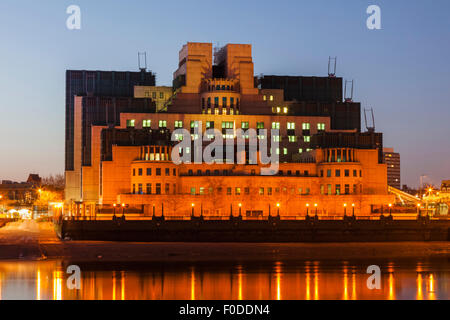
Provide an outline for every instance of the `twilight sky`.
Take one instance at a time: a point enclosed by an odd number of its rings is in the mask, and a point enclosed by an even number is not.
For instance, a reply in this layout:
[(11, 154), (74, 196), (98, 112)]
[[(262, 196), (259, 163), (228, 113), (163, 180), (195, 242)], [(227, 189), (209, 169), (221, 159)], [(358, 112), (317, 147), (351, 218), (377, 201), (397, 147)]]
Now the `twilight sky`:
[[(326, 76), (328, 56), (338, 56), (337, 76), (355, 80), (354, 100), (362, 102), (362, 108), (374, 107), (377, 131), (384, 132), (385, 146), (394, 148), (402, 154), (402, 184), (418, 185), (420, 175), (428, 175), (428, 182), (439, 184), (441, 179), (450, 179), (450, 20), (448, 16), (450, 0), (390, 0), (318, 0), (314, 1), (298, 0), (229, 0), (225, 1), (207, 0), (176, 1), (98, 0), (48, 0), (44, 1), (2, 0), (0, 6), (0, 179), (25, 180), (30, 172), (38, 173), (43, 176), (64, 172), (64, 113), (65, 69), (137, 70), (137, 51), (147, 51), (149, 68), (157, 73), (157, 85), (169, 85), (178, 62), (178, 51), (186, 41), (211, 42), (222, 45), (229, 43), (252, 43), (255, 74), (300, 75)], [(73, 3), (81, 7), (81, 30), (67, 30), (66, 25), (66, 8)], [(368, 30), (366, 8), (373, 3), (381, 7), (382, 30)]]

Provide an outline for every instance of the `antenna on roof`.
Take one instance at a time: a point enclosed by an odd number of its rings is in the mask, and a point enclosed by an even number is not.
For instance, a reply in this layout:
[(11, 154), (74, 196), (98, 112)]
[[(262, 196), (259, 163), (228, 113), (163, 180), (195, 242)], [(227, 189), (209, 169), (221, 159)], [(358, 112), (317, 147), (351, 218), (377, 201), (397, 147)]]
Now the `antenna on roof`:
[(147, 69), (147, 53), (145, 52), (138, 52), (138, 66), (141, 71), (146, 71)]
[[(364, 114), (366, 129), (370, 132), (375, 132), (375, 122), (374, 117), (373, 108), (369, 109), (364, 109)], [(372, 119), (372, 124), (370, 127), (367, 120), (367, 112), (370, 112)]]
[[(344, 98), (345, 102), (353, 102), (354, 84), (354, 80), (345, 80), (344, 94)], [(351, 84), (351, 86), (347, 91), (347, 84)]]
[[(328, 76), (334, 78), (336, 76), (337, 58), (338, 57), (333, 57), (329, 56), (328, 67)], [(334, 65), (333, 63), (334, 60)]]

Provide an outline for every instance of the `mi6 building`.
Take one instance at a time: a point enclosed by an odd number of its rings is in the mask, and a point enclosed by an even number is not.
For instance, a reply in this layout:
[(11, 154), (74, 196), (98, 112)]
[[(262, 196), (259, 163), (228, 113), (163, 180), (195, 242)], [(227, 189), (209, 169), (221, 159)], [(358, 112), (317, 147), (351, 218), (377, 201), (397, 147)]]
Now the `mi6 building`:
[[(246, 44), (229, 44), (221, 48), (215, 48), (209, 43), (188, 43), (180, 49), (178, 69), (173, 73), (173, 87), (157, 87), (152, 72), (125, 73), (92, 71), (68, 71), (67, 81), (66, 138), (66, 200), (72, 215), (93, 216), (103, 212), (113, 213), (119, 208), (141, 219), (161, 216), (181, 219), (197, 216), (214, 219), (232, 216), (251, 218), (279, 215), (287, 219), (311, 215), (341, 216), (345, 214), (369, 215), (375, 207), (385, 206), (394, 200), (388, 193), (387, 168), (383, 160), (382, 133), (360, 131), (361, 104), (343, 98), (342, 78), (335, 77), (275, 76), (255, 77), (251, 46)], [(232, 157), (224, 157), (211, 163), (195, 161), (196, 144), (202, 153), (208, 146), (203, 137), (214, 141), (218, 136), (209, 136), (212, 129), (234, 150)], [(263, 150), (257, 149), (258, 159), (253, 162), (248, 145), (253, 138), (268, 145), (266, 155), (274, 157), (277, 170), (269, 175), (263, 174), (265, 168), (271, 165), (259, 161)], [(174, 153), (190, 160), (179, 163), (172, 158)], [(238, 152), (238, 139), (247, 146)], [(92, 75), (92, 89), (88, 90), (89, 79), (85, 75)], [(188, 147), (180, 148), (178, 143), (189, 143)], [(180, 135), (180, 129), (185, 129), (188, 135)]]

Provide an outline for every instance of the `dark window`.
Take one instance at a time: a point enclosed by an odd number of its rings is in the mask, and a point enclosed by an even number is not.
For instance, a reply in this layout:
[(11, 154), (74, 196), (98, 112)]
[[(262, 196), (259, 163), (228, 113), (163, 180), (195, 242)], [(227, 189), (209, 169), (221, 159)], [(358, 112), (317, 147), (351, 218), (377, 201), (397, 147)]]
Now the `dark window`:
[(356, 177), (357, 177), (357, 170), (353, 170), (353, 176)]
[(133, 176), (135, 176), (136, 175), (136, 171), (133, 167)]
[(143, 175), (143, 170), (144, 169), (140, 168), (138, 170), (138, 175), (141, 176)]
[(350, 187), (347, 183), (345, 186), (345, 193), (347, 196), (350, 192)]
[(188, 171), (188, 175), (191, 176), (193, 175), (193, 170), (189, 169)]
[(197, 170), (197, 175), (201, 176), (202, 175), (202, 171), (201, 170)]
[(329, 168), (327, 171), (327, 177), (331, 177), (331, 171)]
[(152, 169), (151, 168), (147, 168), (146, 172), (147, 176), (151, 176), (152, 172)]
[(156, 185), (156, 194), (159, 195), (161, 194), (161, 185), (162, 184), (158, 183)]
[(168, 168), (165, 169), (165, 174), (166, 176), (170, 176), (170, 169)]
[(146, 187), (147, 190), (146, 191), (147, 194), (151, 194), (152, 193), (152, 189), (151, 184), (148, 183)]
[(161, 168), (156, 168), (156, 174), (157, 176), (161, 176)]
[(176, 176), (176, 169), (173, 169), (173, 176)]
[(340, 195), (341, 193), (341, 188), (340, 184), (337, 184), (336, 187), (336, 195)]
[(309, 176), (309, 171), (304, 171), (304, 176)]
[(335, 175), (336, 177), (340, 177), (340, 170), (335, 170)]
[(227, 195), (231, 195), (232, 193), (232, 189), (233, 188), (229, 187), (227, 189)]
[(345, 177), (349, 177), (350, 175), (350, 174), (349, 170), (345, 170)]
[(143, 193), (143, 189), (142, 184), (138, 184), (138, 193), (141, 194)]
[(170, 185), (166, 183), (165, 186), (165, 194), (169, 194), (170, 192)]

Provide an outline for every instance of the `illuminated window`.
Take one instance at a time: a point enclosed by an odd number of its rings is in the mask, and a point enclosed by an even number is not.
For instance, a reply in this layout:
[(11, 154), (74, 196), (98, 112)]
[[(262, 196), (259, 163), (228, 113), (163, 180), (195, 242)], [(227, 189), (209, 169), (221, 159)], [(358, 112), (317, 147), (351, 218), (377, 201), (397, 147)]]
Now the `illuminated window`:
[(134, 128), (135, 126), (135, 120), (133, 119), (129, 119), (131, 120), (127, 120), (126, 123), (127, 128)]
[(302, 129), (305, 130), (310, 130), (310, 123), (303, 123), (302, 125)]
[(241, 128), (244, 129), (248, 129), (249, 127), (249, 122), (242, 122), (241, 124)]
[(264, 195), (264, 188), (259, 188), (259, 195)]
[(264, 129), (264, 122), (257, 122), (257, 129)]
[(283, 111), (286, 115), (288, 113), (288, 109), (289, 108), (285, 107), (284, 106)]
[(159, 120), (159, 128), (162, 129), (166, 128), (167, 126), (167, 121), (165, 120)]
[(267, 96), (265, 94), (263, 97), (264, 102), (265, 101), (267, 100)]
[(155, 99), (156, 99), (156, 92), (152, 92), (152, 98)]
[(241, 193), (241, 188), (237, 187), (235, 189), (235, 193), (236, 195), (240, 195)]
[(278, 122), (272, 122), (272, 129), (278, 129), (279, 131), (280, 127), (280, 123)]
[(302, 152), (303, 154), (303, 149), (301, 147), (299, 150), (300, 155)]
[(191, 187), (191, 189), (190, 190), (192, 191), (190, 191), (191, 195), (195, 195), (196, 193), (196, 188), (195, 187)]
[(336, 187), (336, 195), (341, 195), (341, 188), (340, 184), (337, 184)]
[(182, 128), (183, 128), (183, 122), (181, 121), (175, 121), (175, 126), (174, 124), (175, 129)]
[(290, 130), (295, 130), (295, 123), (291, 122), (288, 122), (287, 125), (287, 129)]
[(296, 142), (297, 141), (297, 137), (295, 136), (288, 136), (289, 142)]
[(164, 93), (162, 92), (160, 92), (160, 99), (164, 99)]
[(288, 154), (288, 149), (287, 148), (283, 148), (283, 154), (286, 155)]
[(325, 129), (325, 123), (318, 123), (317, 125), (317, 129), (320, 131), (324, 131)]
[(199, 126), (199, 122), (197, 121), (191, 121), (190, 123), (190, 127), (193, 128), (198, 128)]
[(274, 99), (273, 95), (270, 95), (270, 101), (273, 101)]
[(151, 120), (143, 120), (143, 128), (150, 128), (151, 126)]
[(312, 137), (308, 136), (304, 136), (304, 142), (310, 142), (310, 138)]

